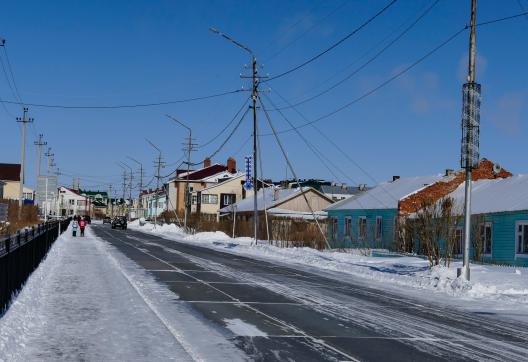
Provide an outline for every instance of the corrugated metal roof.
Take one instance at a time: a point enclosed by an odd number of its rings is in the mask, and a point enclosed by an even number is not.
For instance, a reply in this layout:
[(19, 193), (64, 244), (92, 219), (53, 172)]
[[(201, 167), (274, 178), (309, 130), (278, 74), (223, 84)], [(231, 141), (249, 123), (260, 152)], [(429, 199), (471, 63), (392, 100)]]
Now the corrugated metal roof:
[(354, 195), (359, 194), (365, 191), (367, 190), (361, 190), (357, 187), (347, 186), (349, 187), (344, 187), (333, 185), (322, 185), (320, 188), (322, 193), (329, 194), (345, 194)]
[[(268, 209), (292, 197), (296, 194), (300, 193), (300, 189), (276, 189), (278, 193), (276, 201), (274, 198), (274, 189), (270, 187), (259, 190), (257, 194), (257, 207), (259, 211), (264, 210), (264, 204), (267, 210)], [(254, 210), (254, 200), (253, 195), (242, 200), (235, 204), (237, 212), (245, 212)], [(232, 206), (230, 205), (220, 210), (220, 212), (232, 212)], [(305, 187), (304, 190), (310, 189)]]
[[(472, 191), (471, 214), (477, 214), (498, 212), (513, 211), (528, 210), (528, 175), (516, 175), (504, 179), (480, 180), (472, 183)], [(465, 181), (449, 196), (454, 198), (456, 207), (463, 211), (465, 186)]]
[(344, 200), (330, 206), (325, 210), (374, 209), (397, 209), (399, 200), (417, 191), (442, 179), (440, 174), (435, 176), (424, 176), (405, 178), (401, 178), (395, 181), (382, 183), (364, 193), (358, 196)]

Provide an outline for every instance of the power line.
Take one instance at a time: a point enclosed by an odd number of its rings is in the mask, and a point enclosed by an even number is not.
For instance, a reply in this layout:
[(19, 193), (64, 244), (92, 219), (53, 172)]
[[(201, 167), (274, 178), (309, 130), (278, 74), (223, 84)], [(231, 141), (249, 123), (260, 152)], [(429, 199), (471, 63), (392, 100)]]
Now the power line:
[(402, 38), (423, 18), (437, 5), (440, 0), (436, 0), (423, 12), (407, 27), (392, 40), (380, 50), (360, 66), (352, 71), (351, 73), (328, 88), (314, 95), (296, 103), (292, 105), (279, 107), (281, 109), (285, 109), (300, 105), (306, 103), (315, 99), (329, 92), (345, 82), (357, 74), (373, 62), (387, 50), (396, 43)]
[[(330, 117), (342, 111), (356, 103), (357, 103), (378, 91), (394, 81), (415, 67), (443, 47), (452, 41), (468, 28), (465, 26), (464, 28), (460, 29), (434, 48), (407, 67), (381, 83), (377, 86), (358, 97), (334, 110), (311, 121), (306, 122), (294, 128), (302, 128)], [(280, 134), (289, 132), (293, 130), (293, 128), (289, 128), (278, 132)], [(274, 134), (269, 133), (267, 134), (263, 134), (263, 136), (270, 136)]]
[[(274, 127), (268, 112), (267, 113), (261, 98), (259, 94), (258, 99), (261, 105), (269, 125), (274, 135), (278, 145), (294, 178), (295, 179), (301, 194), (305, 200), (306, 204), (309, 209), (322, 237), (323, 237), (325, 244), (328, 249), (331, 249), (325, 234), (320, 225), (313, 209), (307, 198), (306, 194), (303, 190), (301, 186), (298, 178), (291, 162), (288, 157), (285, 149)], [(255, 184), (255, 188), (257, 187)]]
[(241, 107), (236, 113), (233, 117), (220, 132), (213, 137), (208, 141), (198, 146), (201, 148), (205, 147), (213, 142), (224, 133), (226, 129), (230, 127), (231, 125), (236, 119), (240, 113), (244, 108), (247, 104), (249, 99), (246, 99)]
[(8, 68), (11, 75), (12, 82), (15, 90), (16, 95), (17, 95), (16, 99), (18, 99), (21, 103), (22, 101), (18, 88), (16, 84), (14, 75), (9, 58), (7, 51), (6, 45), (4, 43), (3, 48), (7, 62)]
[(219, 153), (225, 145), (231, 138), (239, 127), (247, 114), (249, 112), (250, 108), (248, 107), (231, 132), (218, 148), (203, 160), (201, 162), (195, 163), (190, 163), (190, 166), (195, 166), (203, 164), (203, 162), (207, 159), (212, 159), (215, 155)]
[[(377, 180), (369, 173), (356, 161), (346, 152), (333, 140), (329, 137), (319, 128), (315, 124), (311, 124), (311, 127), (315, 130), (325, 139), (332, 145), (347, 159), (353, 164), (375, 184), (373, 185), (379, 185), (386, 194), (395, 201), (399, 201), (395, 197), (384, 188), (381, 183)], [(292, 106), (292, 108), (300, 117), (306, 121), (308, 121), (305, 115), (296, 108)], [(275, 92), (284, 102), (288, 102), (280, 93), (275, 90)], [(380, 200), (376, 198), (376, 200), (383, 204)]]
[[(349, 0), (344, 0), (336, 7), (331, 11), (323, 18), (319, 21), (315, 23), (295, 38), (269, 57), (264, 60), (264, 63), (268, 62), (279, 55), (288, 48), (318, 26), (335, 13), (349, 3)], [(300, 23), (304, 18), (300, 20), (297, 22)], [(315, 5), (314, 9), (317, 7)]]
[[(524, 7), (524, 6), (521, 1), (522, 0), (517, 0), (517, 2), (521, 10), (521, 11), (525, 12), (527, 10)], [(527, 21), (528, 19), (528, 15), (526, 14), (525, 15)]]
[(26, 103), (11, 101), (4, 100), (0, 100), (0, 102), (8, 104), (24, 105), (29, 106), (47, 108), (72, 109), (118, 109), (131, 108), (152, 107), (173, 104), (190, 102), (214, 98), (237, 93), (244, 91), (242, 90), (236, 90), (224, 92), (203, 96), (191, 98), (187, 98), (175, 100), (161, 102), (149, 103), (131, 104), (125, 105), (95, 105), (93, 106), (67, 105), (35, 103)]
[(323, 51), (312, 57), (306, 61), (284, 72), (263, 81), (264, 82), (268, 82), (280, 78), (297, 70), (311, 63), (334, 49), (354, 35), (365, 27), (389, 8), (399, 0), (392, 0), (392, 1), (370, 18), (338, 41)]

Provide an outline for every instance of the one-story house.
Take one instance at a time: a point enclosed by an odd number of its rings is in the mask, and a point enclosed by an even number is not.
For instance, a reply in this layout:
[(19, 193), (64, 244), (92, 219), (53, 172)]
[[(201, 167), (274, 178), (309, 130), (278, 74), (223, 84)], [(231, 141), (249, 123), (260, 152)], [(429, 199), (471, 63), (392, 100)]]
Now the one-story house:
[[(472, 197), (471, 210), (473, 217), (480, 216), (478, 225), (472, 230), (480, 233), (479, 243), (481, 260), (489, 262), (528, 266), (528, 175), (515, 175), (510, 178), (490, 180), (480, 180), (472, 184)], [(464, 182), (449, 196), (454, 199), (456, 204), (462, 206), (464, 202)], [(474, 243), (471, 243), (471, 255), (475, 256)], [(472, 236), (473, 241), (476, 236)]]
[[(447, 196), (464, 183), (465, 171), (446, 170), (444, 174), (437, 175), (402, 178), (394, 176), (392, 181), (382, 183), (358, 196), (338, 202), (326, 209), (329, 217), (328, 237), (333, 247), (366, 247), (392, 249), (395, 247), (396, 233), (396, 226), (399, 218), (407, 216), (417, 212), (425, 203), (433, 203)], [(491, 179), (503, 179), (513, 176), (508, 171), (486, 159), (482, 159), (472, 175), (472, 181)]]

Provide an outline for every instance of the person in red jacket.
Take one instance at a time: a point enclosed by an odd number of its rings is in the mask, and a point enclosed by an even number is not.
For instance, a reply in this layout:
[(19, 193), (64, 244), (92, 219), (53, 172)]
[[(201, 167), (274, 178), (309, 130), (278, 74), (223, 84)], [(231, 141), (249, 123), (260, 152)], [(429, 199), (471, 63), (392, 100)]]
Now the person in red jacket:
[(84, 220), (84, 218), (80, 220), (79, 223), (80, 232), (80, 236), (84, 236), (84, 233), (86, 225), (86, 220)]

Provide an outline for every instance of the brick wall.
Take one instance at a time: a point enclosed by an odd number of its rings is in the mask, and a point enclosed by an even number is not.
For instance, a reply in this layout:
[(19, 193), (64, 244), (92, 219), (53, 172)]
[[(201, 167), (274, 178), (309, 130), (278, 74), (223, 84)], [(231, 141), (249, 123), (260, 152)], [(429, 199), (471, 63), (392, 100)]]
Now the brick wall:
[[(408, 214), (416, 212), (425, 203), (433, 203), (448, 195), (464, 182), (465, 178), (465, 170), (461, 170), (450, 176), (447, 176), (441, 180), (399, 201), (399, 208), (400, 214)], [(482, 159), (479, 164), (478, 168), (473, 170), (472, 179), (474, 181), (485, 179), (507, 178), (513, 176), (510, 172), (502, 168), (498, 173), (493, 173), (493, 167), (494, 163), (486, 159)]]

